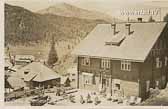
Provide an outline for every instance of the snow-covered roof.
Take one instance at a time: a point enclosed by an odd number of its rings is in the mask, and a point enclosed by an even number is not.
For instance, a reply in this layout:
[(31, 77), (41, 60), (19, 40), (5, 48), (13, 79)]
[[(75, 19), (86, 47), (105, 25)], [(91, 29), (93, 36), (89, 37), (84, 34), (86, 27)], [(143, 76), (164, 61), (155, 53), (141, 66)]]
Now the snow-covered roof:
[(41, 82), (49, 80), (56, 79), (62, 77), (56, 72), (55, 72), (51, 69), (43, 64), (39, 62), (33, 62), (23, 67), (19, 70), (18, 69), (18, 73), (20, 73), (24, 79), (24, 80), (28, 81), (32, 80), (33, 81)]
[[(98, 24), (93, 30), (75, 49), (72, 53), (72, 54), (80, 56), (86, 56), (97, 57), (110, 58), (113, 60), (119, 60), (123, 59), (135, 61), (140, 62), (144, 62), (150, 51), (161, 34), (166, 25), (166, 23), (164, 22), (155, 22), (151, 23), (130, 23), (130, 30), (131, 34), (127, 36), (125, 24), (126, 23), (116, 24), (116, 32), (117, 32), (114, 36), (113, 31), (111, 25), (112, 24)], [(105, 41), (106, 42), (110, 41), (112, 42), (119, 42), (124, 36), (125, 38), (119, 46), (111, 45), (106, 45)], [(117, 37), (120, 39), (116, 39), (113, 37)]]

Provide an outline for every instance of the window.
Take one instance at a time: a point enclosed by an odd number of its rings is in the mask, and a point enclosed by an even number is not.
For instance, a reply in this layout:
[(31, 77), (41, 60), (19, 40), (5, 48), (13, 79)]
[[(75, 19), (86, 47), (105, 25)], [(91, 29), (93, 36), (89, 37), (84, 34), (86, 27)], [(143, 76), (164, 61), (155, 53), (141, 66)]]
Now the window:
[(115, 84), (116, 89), (120, 90), (120, 84)]
[(101, 62), (101, 68), (110, 68), (110, 60), (106, 59), (102, 59)]
[(82, 73), (83, 75), (83, 83), (86, 84), (91, 84), (89, 85), (93, 84), (94, 80), (93, 78), (93, 74), (91, 73)]
[(159, 81), (155, 81), (156, 85), (156, 87), (159, 87)]
[(24, 74), (28, 74), (30, 72), (25, 71)]
[(156, 58), (156, 68), (159, 68), (159, 58)]
[(24, 74), (28, 74), (30, 71), (31, 70), (27, 69), (24, 71)]
[(113, 79), (113, 83), (112, 81), (113, 85), (114, 86), (112, 86), (114, 90), (120, 90), (121, 86), (121, 81), (118, 79)]
[(122, 61), (121, 62), (121, 70), (130, 71), (131, 71), (131, 62), (126, 60)]
[(150, 81), (148, 81), (150, 80), (146, 81), (146, 92), (149, 92), (150, 86)]
[(90, 58), (88, 57), (84, 57), (82, 60), (82, 65), (89, 66), (90, 66)]
[(168, 58), (166, 55), (165, 60), (165, 66), (167, 66)]
[(162, 60), (161, 62), (160, 58), (156, 58), (156, 68), (161, 68), (162, 66)]

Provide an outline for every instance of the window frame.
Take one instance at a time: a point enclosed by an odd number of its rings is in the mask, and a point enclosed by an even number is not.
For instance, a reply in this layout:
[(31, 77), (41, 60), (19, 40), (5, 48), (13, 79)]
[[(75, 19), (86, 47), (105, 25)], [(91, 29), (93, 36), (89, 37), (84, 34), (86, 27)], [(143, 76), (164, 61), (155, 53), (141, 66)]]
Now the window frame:
[(110, 69), (110, 65), (111, 65), (110, 63), (110, 59), (103, 58), (102, 60), (101, 58), (101, 66), (100, 64), (101, 68)]
[[(90, 75), (90, 73), (84, 73), (83, 72), (82, 77), (83, 81), (82, 79), (84, 85), (94, 85), (93, 79), (94, 81), (94, 75)], [(86, 81), (87, 81), (87, 82), (86, 83)]]
[(146, 83), (146, 92), (149, 92), (150, 90), (150, 80), (147, 80)]
[[(85, 66), (90, 66), (90, 57), (83, 57), (82, 60), (82, 65)], [(87, 65), (87, 63), (88, 63), (88, 64)]]
[(164, 59), (165, 59), (165, 66), (167, 66), (168, 64), (168, 57), (166, 55)]
[(131, 61), (127, 60), (121, 60), (121, 70), (126, 71), (131, 71), (132, 67), (132, 66), (131, 63), (132, 65)]
[(162, 62), (158, 56), (155, 61), (156, 61), (156, 68), (162, 68)]

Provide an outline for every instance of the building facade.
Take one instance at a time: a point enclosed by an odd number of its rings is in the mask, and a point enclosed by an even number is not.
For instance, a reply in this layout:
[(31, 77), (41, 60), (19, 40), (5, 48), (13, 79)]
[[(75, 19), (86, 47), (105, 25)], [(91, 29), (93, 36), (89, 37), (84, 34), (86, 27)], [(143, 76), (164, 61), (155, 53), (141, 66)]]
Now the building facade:
[[(77, 84), (78, 88), (84, 89), (88, 89), (94, 91), (104, 91), (112, 95), (118, 90), (122, 90), (124, 96), (138, 96), (144, 99), (149, 98), (150, 88), (155, 88), (157, 87), (161, 89), (166, 87), (167, 80), (168, 76), (168, 35), (167, 31), (168, 29), (166, 23), (131, 23), (127, 24), (126, 22), (122, 24), (111, 24), (107, 30), (105, 29), (107, 24), (99, 26), (92, 31), (87, 37), (84, 41), (74, 52), (78, 57), (78, 79)], [(101, 44), (94, 47), (96, 36), (97, 34), (97, 44)], [(109, 37), (118, 37), (114, 39), (110, 38), (105, 37), (109, 33)], [(98, 33), (101, 29), (104, 33), (102, 34)], [(152, 30), (148, 27), (154, 27), (154, 30)], [(94, 52), (95, 48), (98, 51)], [(153, 33), (150, 32), (155, 31), (155, 34)], [(104, 26), (102, 30), (101, 26)], [(123, 33), (120, 35), (121, 31)], [(147, 26), (147, 28), (143, 28)]]

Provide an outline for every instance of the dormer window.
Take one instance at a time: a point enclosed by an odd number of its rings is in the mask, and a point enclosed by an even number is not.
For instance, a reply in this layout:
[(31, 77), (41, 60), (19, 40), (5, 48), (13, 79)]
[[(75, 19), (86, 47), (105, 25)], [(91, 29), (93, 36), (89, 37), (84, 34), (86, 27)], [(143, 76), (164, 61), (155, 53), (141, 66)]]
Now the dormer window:
[(125, 35), (117, 35), (113, 37), (112, 36), (111, 40), (105, 42), (105, 45), (111, 45), (116, 46), (120, 46), (120, 45), (124, 40), (126, 38)]
[(28, 69), (24, 71), (24, 74), (28, 74), (29, 73), (29, 69)]
[(24, 74), (28, 74), (30, 72), (25, 71)]
[(130, 35), (131, 30), (130, 32), (130, 30), (131, 24), (127, 23), (126, 25), (125, 23), (126, 31), (126, 35)]
[(113, 35), (117, 34), (116, 33), (116, 24), (114, 23), (110, 25), (112, 26), (111, 27), (113, 31)]
[(112, 45), (112, 43), (110, 42), (105, 42), (105, 45)]
[(90, 58), (88, 57), (83, 57), (82, 61), (82, 65), (86, 66), (90, 66)]

